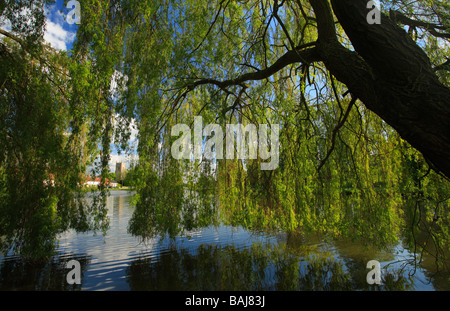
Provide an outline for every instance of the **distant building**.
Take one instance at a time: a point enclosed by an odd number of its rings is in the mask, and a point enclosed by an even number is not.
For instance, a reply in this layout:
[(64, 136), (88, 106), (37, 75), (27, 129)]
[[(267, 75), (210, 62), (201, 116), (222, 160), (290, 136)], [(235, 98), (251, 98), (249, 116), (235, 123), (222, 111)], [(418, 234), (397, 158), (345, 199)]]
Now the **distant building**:
[(118, 187), (118, 183), (115, 181), (110, 181), (109, 183), (109, 187), (112, 188), (117, 188)]
[(116, 174), (116, 179), (118, 182), (122, 182), (124, 180), (126, 173), (126, 167), (125, 163), (121, 162), (117, 162), (116, 165), (115, 176)]
[[(99, 187), (101, 183), (101, 178), (97, 177), (93, 178), (89, 176), (87, 176), (86, 178), (85, 176), (85, 181), (84, 185), (88, 187), (90, 187), (94, 186)], [(112, 181), (106, 178), (105, 181), (105, 186), (108, 188), (114, 188), (118, 187), (118, 183), (116, 181)]]
[(85, 179), (85, 186), (99, 186), (101, 182), (101, 179), (99, 178), (92, 178), (89, 176), (88, 175)]

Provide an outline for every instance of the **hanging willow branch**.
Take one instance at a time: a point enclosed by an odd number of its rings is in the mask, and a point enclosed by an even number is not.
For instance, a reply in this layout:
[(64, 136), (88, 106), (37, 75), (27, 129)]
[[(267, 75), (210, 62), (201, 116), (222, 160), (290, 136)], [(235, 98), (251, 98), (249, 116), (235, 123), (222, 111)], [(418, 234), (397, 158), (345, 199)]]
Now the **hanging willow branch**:
[(342, 117), (340, 121), (333, 130), (331, 142), (331, 146), (327, 153), (325, 157), (321, 162), (317, 170), (319, 172), (326, 162), (333, 151), (335, 147), (335, 143), (336, 137), (338, 133), (341, 128), (345, 123), (348, 117), (351, 110), (357, 99), (357, 98), (352, 97), (352, 98), (343, 117)]

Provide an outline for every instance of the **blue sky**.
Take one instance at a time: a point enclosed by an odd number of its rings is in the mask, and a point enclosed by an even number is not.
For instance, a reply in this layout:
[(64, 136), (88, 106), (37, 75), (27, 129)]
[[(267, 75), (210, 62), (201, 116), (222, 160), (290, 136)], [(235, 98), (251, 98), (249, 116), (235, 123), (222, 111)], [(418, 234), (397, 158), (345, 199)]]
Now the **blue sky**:
[(66, 13), (70, 11), (70, 9), (66, 9), (63, 4), (63, 0), (57, 0), (55, 4), (50, 6), (46, 8), (46, 15), (47, 19), (46, 28), (44, 39), (54, 47), (54, 48), (62, 50), (70, 50), (73, 46), (73, 44), (76, 38), (76, 33), (78, 26), (75, 24), (69, 24), (66, 20)]

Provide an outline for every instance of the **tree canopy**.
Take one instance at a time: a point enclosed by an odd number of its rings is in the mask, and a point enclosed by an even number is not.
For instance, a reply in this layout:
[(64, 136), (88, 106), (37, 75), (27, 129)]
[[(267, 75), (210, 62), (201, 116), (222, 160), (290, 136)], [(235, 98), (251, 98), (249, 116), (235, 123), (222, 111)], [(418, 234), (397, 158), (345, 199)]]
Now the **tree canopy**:
[[(225, 0), (215, 1), (189, 0), (113, 1), (81, 0), (81, 19), (73, 49), (67, 52), (54, 50), (44, 43), (44, 6), (53, 1), (8, 1), (0, 7), (0, 16), (11, 20), (11, 31), (1, 30), (0, 157), (0, 234), (4, 247), (36, 258), (51, 250), (59, 232), (72, 228), (79, 230), (106, 230), (108, 225), (104, 203), (106, 189), (92, 195), (94, 204), (88, 203), (80, 191), (83, 177), (89, 169), (106, 179), (109, 173), (108, 164), (112, 143), (125, 152), (129, 151), (130, 124), (136, 122), (139, 132), (139, 164), (134, 172), (137, 190), (136, 210), (129, 227), (130, 232), (144, 238), (167, 234), (174, 236), (185, 230), (217, 222), (217, 209), (221, 205), (221, 221), (244, 227), (322, 233), (336, 238), (348, 237), (383, 246), (398, 239), (401, 230), (407, 228), (407, 242), (426, 251), (437, 250), (441, 253), (448, 248), (450, 152), (450, 77), (449, 73), (450, 5), (444, 0), (402, 1), (380, 1), (381, 12), (374, 11), (373, 1), (357, 0)], [(205, 123), (280, 124), (280, 165), (275, 171), (260, 171), (260, 160), (176, 160), (171, 155), (171, 126), (181, 123), (192, 124), (195, 116), (202, 116)], [(367, 15), (379, 13), (380, 23), (369, 23)]]

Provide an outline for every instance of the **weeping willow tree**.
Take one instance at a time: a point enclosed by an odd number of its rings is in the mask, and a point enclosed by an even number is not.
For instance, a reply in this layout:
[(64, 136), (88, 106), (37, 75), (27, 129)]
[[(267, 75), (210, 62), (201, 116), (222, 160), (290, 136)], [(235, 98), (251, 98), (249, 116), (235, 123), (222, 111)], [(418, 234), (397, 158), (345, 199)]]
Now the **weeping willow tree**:
[(83, 190), (84, 176), (91, 169), (95, 175), (105, 176), (109, 152), (110, 133), (112, 129), (110, 97), (107, 85), (95, 75), (96, 70), (106, 70), (102, 66), (103, 61), (92, 62), (83, 52), (70, 56), (65, 52), (55, 50), (43, 42), (45, 22), (44, 5), (52, 1), (20, 1), (4, 3), (0, 6), (2, 18), (9, 18), (11, 31), (1, 30), (0, 53), (1, 57), (0, 126), (0, 190), (0, 233), (1, 251), (10, 251), (30, 259), (43, 259), (54, 253), (58, 234), (72, 228), (81, 232), (92, 230), (104, 232), (108, 227), (105, 204), (107, 195), (105, 187), (87, 199)]
[[(80, 2), (82, 20), (73, 50), (69, 54), (51, 51), (42, 44), (42, 32), (27, 40), (28, 30), (13, 29), (17, 34), (2, 31), (2, 55), (4, 70), (2, 80), (2, 147), (2, 215), (12, 215), (22, 210), (16, 219), (3, 218), (1, 235), (7, 236), (8, 247), (20, 241), (32, 241), (16, 232), (31, 232), (26, 213), (42, 220), (32, 223), (36, 230), (45, 230), (43, 242), (53, 245), (55, 233), (82, 222), (80, 229), (107, 227), (104, 205), (105, 191), (100, 192), (96, 205), (88, 207), (73, 199), (81, 177), (88, 166), (106, 178), (111, 142), (127, 152), (131, 123), (136, 122), (139, 132), (136, 209), (128, 231), (143, 238), (168, 235), (174, 237), (187, 231), (221, 221), (254, 229), (318, 232), (334, 238), (349, 238), (383, 247), (402, 238), (419, 253), (423, 251), (442, 253), (448, 249), (449, 190), (448, 176), (449, 136), (448, 24), (449, 8), (445, 1), (422, 1), (411, 4), (401, 1), (381, 1), (381, 12), (367, 7), (367, 1), (296, 0), (292, 1), (195, 1), (191, 0), (113, 1), (85, 0)], [(273, 170), (261, 170), (262, 159), (174, 159), (170, 150), (176, 138), (170, 134), (175, 124), (193, 125), (195, 116), (202, 116), (204, 124), (279, 125), (279, 166)], [(19, 91), (30, 105), (37, 101), (44, 114), (31, 114), (13, 94), (19, 78), (30, 83), (33, 77), (37, 82), (25, 92)], [(27, 189), (52, 189), (30, 194), (40, 204), (34, 205), (19, 199), (18, 184)], [(17, 112), (25, 113), (37, 126), (24, 122), (22, 131)], [(13, 18), (11, 11), (21, 9), (8, 3), (2, 10), (2, 15)], [(28, 154), (43, 166), (31, 166), (30, 161), (16, 160)], [(55, 177), (55, 185), (45, 187), (46, 173)], [(122, 87), (111, 94), (111, 82), (114, 78)], [(367, 22), (370, 14), (380, 18), (380, 24)], [(38, 122), (40, 115), (55, 121)], [(29, 93), (34, 88), (40, 92), (40, 98)], [(43, 17), (39, 23), (35, 29), (43, 29)], [(50, 131), (43, 141), (37, 136)], [(34, 170), (39, 178), (28, 176)], [(32, 11), (33, 17), (43, 13)], [(15, 135), (26, 140), (9, 138)]]

